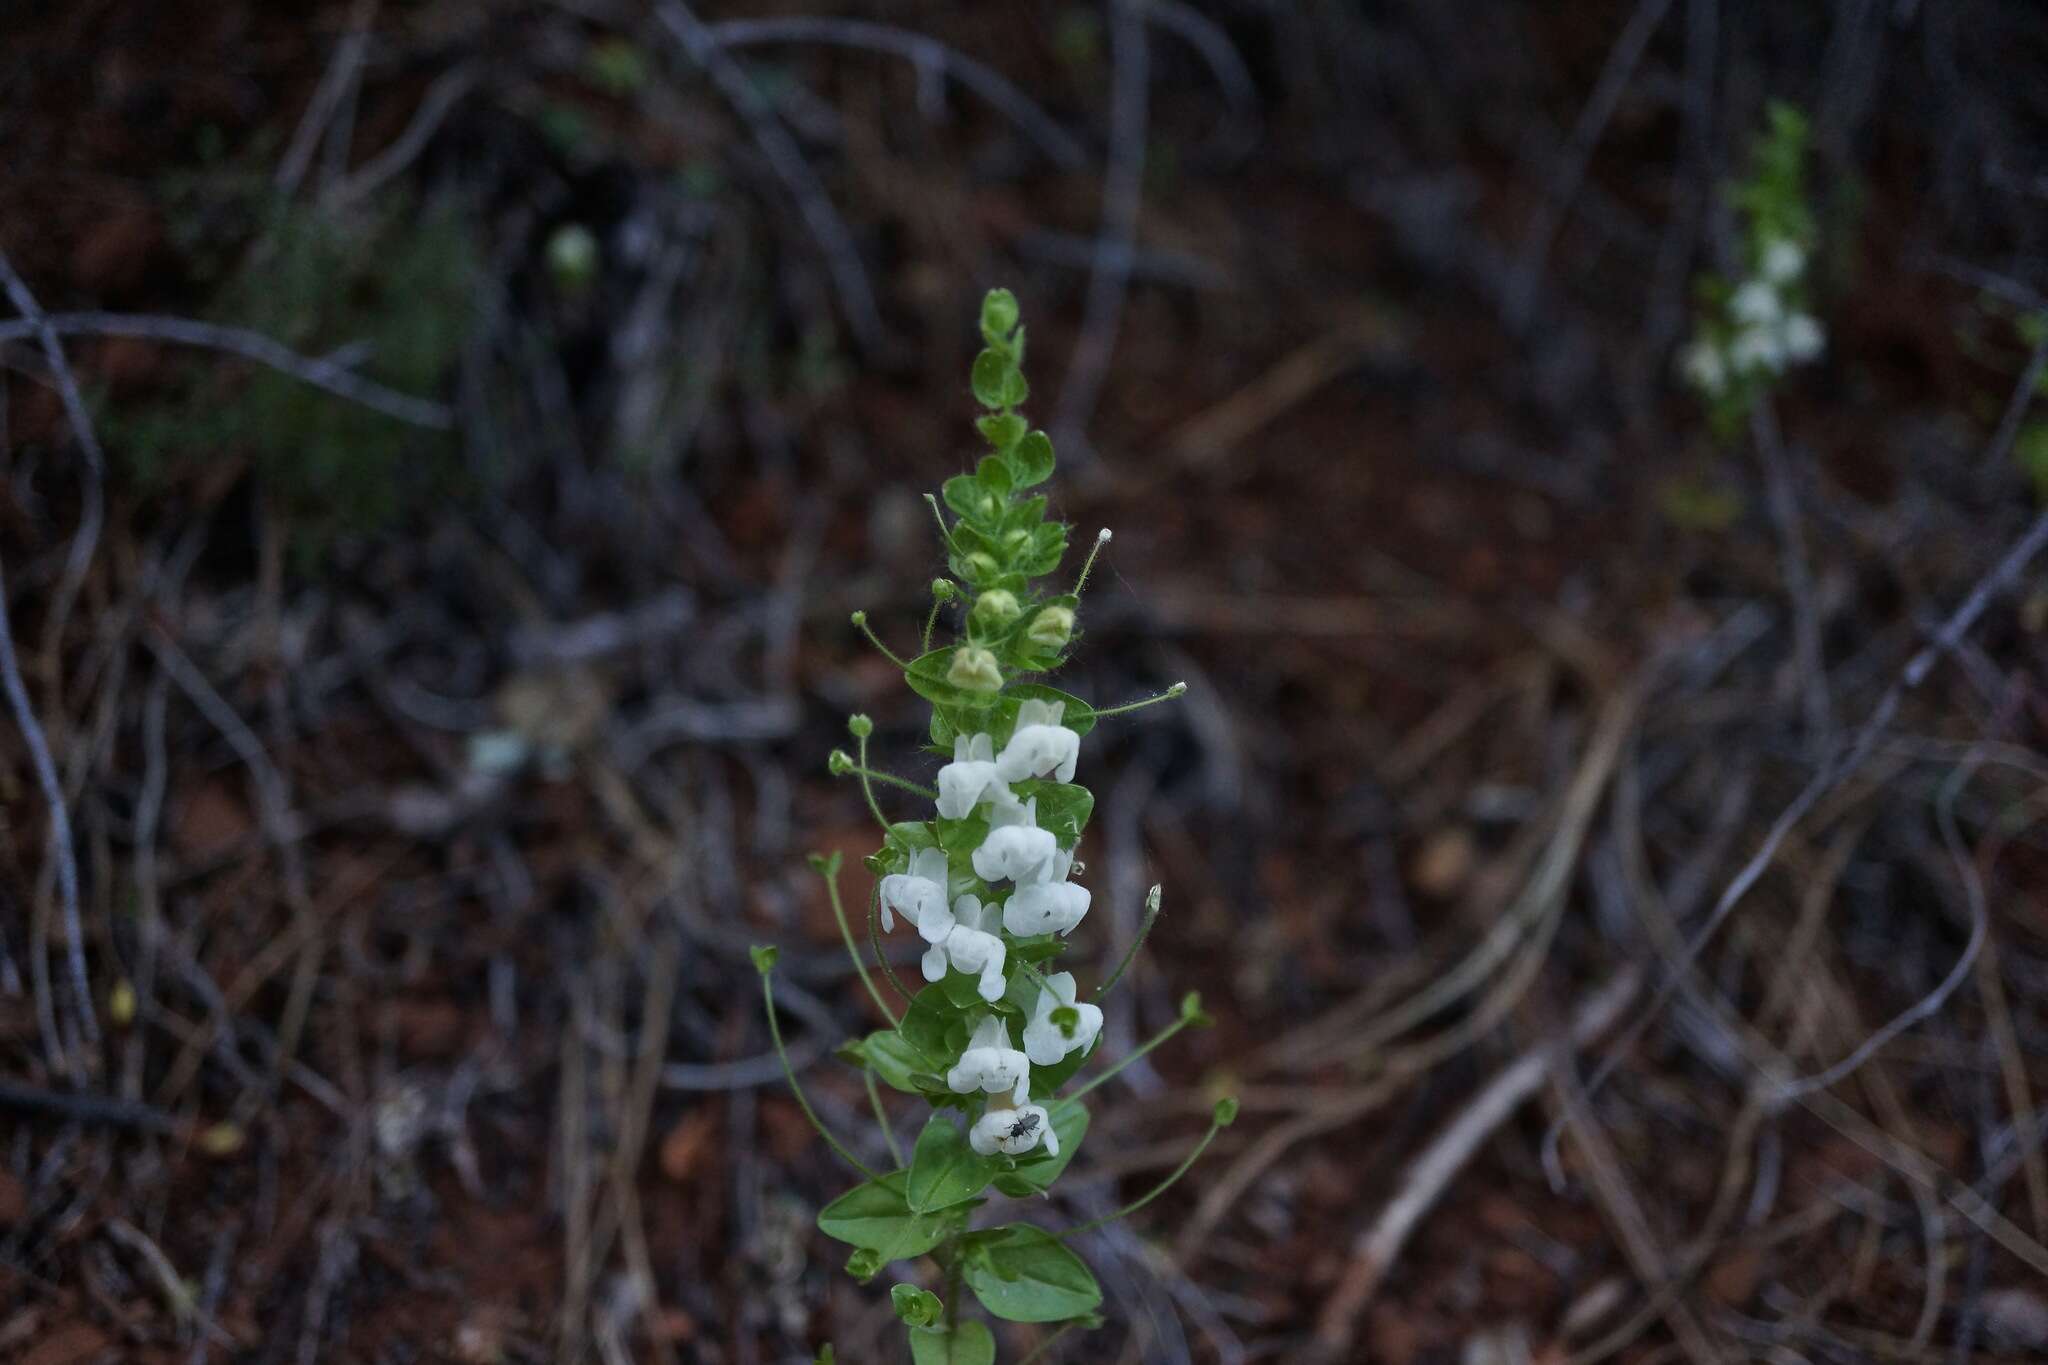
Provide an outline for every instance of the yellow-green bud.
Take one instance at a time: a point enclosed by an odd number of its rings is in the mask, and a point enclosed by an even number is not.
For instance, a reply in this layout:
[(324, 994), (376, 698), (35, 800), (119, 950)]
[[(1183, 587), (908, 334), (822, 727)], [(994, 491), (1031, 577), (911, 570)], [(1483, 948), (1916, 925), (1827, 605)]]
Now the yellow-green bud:
[(958, 588), (950, 579), (938, 578), (931, 583), (931, 592), (935, 601), (942, 603), (954, 600), (958, 595)]
[(1001, 589), (993, 589), (981, 594), (973, 607), (972, 616), (976, 623), (989, 628), (1001, 628), (1018, 618), (1022, 609), (1013, 593)]
[(976, 551), (966, 556), (964, 562), (970, 578), (977, 579), (992, 577), (999, 572), (999, 565), (993, 556), (983, 551)]
[(834, 749), (828, 754), (828, 770), (832, 776), (842, 776), (852, 771), (855, 767), (854, 760), (843, 750)]
[(989, 650), (973, 646), (959, 646), (955, 651), (947, 673), (947, 682), (966, 691), (993, 693), (1000, 690), (1003, 680), (995, 655)]
[(849, 717), (848, 727), (850, 732), (854, 737), (863, 739), (869, 737), (873, 730), (873, 721), (866, 715), (857, 713)]
[(1066, 606), (1052, 605), (1039, 610), (1027, 630), (1027, 638), (1033, 643), (1049, 650), (1062, 649), (1071, 638), (1075, 619), (1073, 610)]
[(1019, 527), (1006, 532), (1004, 536), (1004, 544), (1006, 548), (1013, 551), (1023, 548), (1031, 539), (1031, 532), (1027, 529)]

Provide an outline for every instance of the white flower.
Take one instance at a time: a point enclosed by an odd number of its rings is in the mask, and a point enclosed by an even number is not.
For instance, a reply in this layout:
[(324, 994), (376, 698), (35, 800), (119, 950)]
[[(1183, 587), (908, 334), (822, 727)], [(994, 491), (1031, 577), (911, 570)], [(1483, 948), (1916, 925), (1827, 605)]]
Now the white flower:
[(1791, 283), (1803, 273), (1806, 257), (1805, 252), (1797, 243), (1780, 237), (1770, 242), (1763, 251), (1759, 264), (1760, 272), (1764, 279), (1774, 284)]
[(937, 776), (938, 793), (937, 808), (939, 816), (948, 819), (964, 819), (984, 800), (998, 799), (997, 794), (1009, 795), (994, 759), (992, 739), (987, 733), (955, 736), (953, 761), (941, 768)]
[(1037, 878), (1019, 885), (1003, 908), (1003, 927), (1010, 933), (1021, 937), (1047, 933), (1069, 934), (1089, 910), (1091, 895), (1088, 889), (1067, 880), (1073, 861), (1071, 853), (1059, 850), (1041, 869)]
[(984, 907), (976, 895), (963, 894), (955, 903), (949, 917), (951, 928), (922, 956), (921, 969), (926, 981), (937, 982), (945, 976), (949, 965), (966, 973), (979, 973), (978, 994), (991, 1004), (1003, 996), (1006, 986), (1003, 973), (1007, 952), (1006, 944), (992, 931), (996, 907), (992, 904)]
[(1786, 359), (1784, 343), (1776, 327), (1764, 326), (1751, 326), (1743, 329), (1736, 337), (1729, 350), (1729, 362), (1738, 373), (1763, 369), (1777, 374), (1785, 368)]
[(1761, 328), (1775, 325), (1783, 317), (1783, 305), (1775, 286), (1761, 280), (1751, 280), (1739, 287), (1730, 300), (1729, 315), (1738, 322)]
[(912, 855), (908, 872), (885, 876), (880, 884), (881, 920), (884, 931), (893, 931), (893, 911), (900, 911), (915, 924), (921, 937), (933, 944), (940, 943), (954, 926), (954, 916), (948, 908), (948, 858), (944, 850), (920, 849)]
[(1029, 699), (1021, 702), (1015, 730), (997, 760), (998, 770), (1005, 781), (1012, 782), (1053, 773), (1061, 783), (1070, 782), (1074, 776), (1078, 755), (1079, 735), (1060, 724), (1065, 703)]
[(981, 845), (972, 853), (972, 864), (977, 876), (990, 883), (1007, 878), (1021, 883), (1032, 879), (1057, 853), (1057, 843), (1051, 832), (1036, 827), (1036, 798), (1024, 804), (998, 802), (992, 817), (992, 828)]
[(1060, 1148), (1046, 1109), (1036, 1104), (1021, 1104), (1013, 1108), (990, 1108), (970, 1129), (969, 1142), (973, 1151), (982, 1156), (1001, 1154), (1015, 1156), (1031, 1151), (1042, 1141), (1047, 1155), (1056, 1156)]
[(998, 1016), (988, 1015), (978, 1024), (959, 1060), (948, 1072), (947, 1084), (954, 1093), (963, 1094), (981, 1091), (993, 1094), (1008, 1092), (1015, 1104), (1024, 1105), (1029, 1096), (1029, 1060), (1025, 1054), (1011, 1046), (1006, 1022)]
[(1725, 389), (1727, 378), (1726, 364), (1719, 350), (1709, 340), (1701, 339), (1688, 346), (1681, 357), (1681, 370), (1686, 379), (1707, 395), (1718, 395)]
[(1782, 346), (1793, 364), (1803, 364), (1818, 358), (1824, 347), (1824, 334), (1819, 323), (1809, 315), (1798, 312), (1787, 319), (1782, 330)]
[[(1103, 1012), (1097, 1005), (1077, 1002), (1077, 986), (1072, 974), (1063, 972), (1045, 978), (1048, 989), (1041, 989), (1032, 1016), (1023, 1033), (1024, 1049), (1032, 1063), (1042, 1066), (1053, 1066), (1074, 1050), (1086, 1050), (1094, 1041), (1102, 1028)], [(1052, 1019), (1053, 1012), (1063, 1007), (1074, 1009), (1079, 1016), (1070, 1037)]]

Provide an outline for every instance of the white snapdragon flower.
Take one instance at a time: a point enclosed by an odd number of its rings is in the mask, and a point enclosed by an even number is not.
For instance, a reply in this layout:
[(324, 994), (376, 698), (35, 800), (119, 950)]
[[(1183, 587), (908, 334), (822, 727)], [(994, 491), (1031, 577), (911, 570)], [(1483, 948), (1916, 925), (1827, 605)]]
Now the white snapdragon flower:
[(1033, 698), (1021, 702), (1015, 730), (997, 760), (998, 771), (1007, 783), (1052, 773), (1061, 783), (1070, 782), (1074, 775), (1078, 756), (1079, 734), (1061, 724), (1065, 702), (1048, 703)]
[(1806, 261), (1805, 251), (1795, 242), (1783, 237), (1771, 241), (1764, 250), (1759, 261), (1760, 273), (1765, 280), (1780, 285), (1792, 282), (1802, 274)]
[(979, 1091), (995, 1094), (1008, 1092), (1014, 1104), (1024, 1105), (1029, 1097), (1029, 1060), (1025, 1053), (1012, 1047), (1006, 1022), (999, 1016), (988, 1015), (978, 1024), (959, 1060), (948, 1072), (947, 1085), (956, 1094), (967, 1094)]
[[(1055, 1065), (1073, 1051), (1087, 1049), (1099, 1035), (1103, 1021), (1103, 1011), (1097, 1005), (1077, 1002), (1077, 987), (1073, 974), (1064, 972), (1046, 977), (1046, 989), (1041, 988), (1032, 1016), (1023, 1033), (1024, 1051), (1032, 1063), (1042, 1066)], [(1051, 1015), (1060, 1008), (1073, 1008), (1079, 1017), (1070, 1036), (1063, 1032)]]
[(1686, 379), (1703, 392), (1712, 395), (1718, 395), (1725, 390), (1728, 378), (1726, 362), (1719, 349), (1709, 340), (1702, 339), (1694, 342), (1686, 348), (1681, 357), (1681, 370)]
[(994, 933), (997, 909), (992, 903), (985, 907), (974, 894), (963, 894), (950, 911), (951, 928), (925, 953), (920, 966), (926, 981), (937, 982), (945, 976), (949, 966), (981, 976), (976, 989), (982, 998), (991, 1003), (1003, 997), (1006, 985), (1003, 972), (1007, 954), (1006, 944)]
[(1729, 303), (1729, 315), (1738, 322), (1754, 328), (1771, 328), (1781, 321), (1784, 314), (1783, 302), (1775, 286), (1763, 280), (1749, 280), (1737, 288)]
[(1059, 1143), (1046, 1109), (1036, 1104), (1021, 1104), (1012, 1108), (990, 1108), (969, 1130), (969, 1143), (973, 1151), (982, 1156), (1006, 1155), (1015, 1156), (1030, 1152), (1042, 1142), (1048, 1155), (1058, 1156)]
[(1747, 326), (1737, 334), (1729, 349), (1729, 363), (1738, 372), (1765, 370), (1774, 374), (1782, 372), (1786, 365), (1786, 348), (1778, 326)]
[(1790, 361), (1795, 364), (1804, 364), (1818, 358), (1824, 348), (1825, 340), (1823, 331), (1816, 319), (1804, 313), (1797, 313), (1787, 319), (1782, 330), (1782, 344)]
[(893, 911), (900, 911), (915, 924), (921, 937), (933, 945), (942, 942), (954, 927), (955, 918), (948, 906), (948, 856), (942, 849), (920, 849), (911, 856), (908, 872), (884, 876), (880, 886), (881, 920), (884, 931), (893, 931)]
[(937, 776), (938, 793), (937, 810), (942, 819), (965, 819), (983, 800), (997, 800), (1009, 794), (996, 764), (991, 736), (982, 733), (971, 736), (955, 735), (953, 761), (941, 768)]
[(992, 827), (981, 845), (971, 854), (974, 872), (985, 881), (993, 882), (1007, 878), (1020, 883), (1030, 880), (1059, 852), (1053, 833), (1036, 827), (1036, 798), (1027, 803), (998, 803), (992, 815)]
[(1041, 867), (1038, 878), (1020, 884), (1003, 907), (1003, 927), (1010, 933), (1021, 937), (1047, 933), (1068, 934), (1078, 925), (1089, 909), (1092, 895), (1087, 888), (1067, 880), (1073, 861), (1071, 852), (1059, 851)]

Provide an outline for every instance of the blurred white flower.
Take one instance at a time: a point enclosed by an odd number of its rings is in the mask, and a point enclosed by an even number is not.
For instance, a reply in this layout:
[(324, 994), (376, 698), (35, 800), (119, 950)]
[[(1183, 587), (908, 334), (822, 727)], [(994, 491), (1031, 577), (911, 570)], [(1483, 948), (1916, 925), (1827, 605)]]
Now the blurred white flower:
[(1053, 833), (1036, 827), (1036, 798), (1027, 803), (997, 804), (992, 814), (992, 827), (981, 845), (972, 854), (973, 870), (983, 880), (993, 882), (1007, 878), (1020, 883), (1033, 879), (1058, 851)]
[(1007, 986), (1003, 973), (1007, 952), (1006, 944), (993, 932), (997, 922), (995, 904), (984, 906), (976, 895), (962, 894), (950, 911), (951, 928), (922, 956), (921, 969), (926, 980), (935, 982), (945, 977), (949, 965), (963, 972), (980, 974), (976, 989), (983, 999), (991, 1003), (1001, 998)]
[(1006, 782), (1014, 782), (1051, 773), (1062, 783), (1072, 781), (1078, 758), (1079, 734), (1061, 724), (1065, 703), (1027, 699), (1021, 703), (1015, 730), (997, 760), (998, 770)]
[(1005, 904), (1003, 911), (1003, 927), (1011, 934), (1022, 937), (1048, 933), (1067, 934), (1080, 923), (1090, 907), (1091, 895), (1087, 888), (1067, 880), (1073, 861), (1071, 853), (1059, 850), (1041, 867), (1037, 878), (1020, 884)]
[(1016, 1156), (1031, 1151), (1042, 1143), (1048, 1155), (1057, 1156), (1060, 1147), (1048, 1113), (1041, 1105), (1020, 1104), (1012, 1108), (990, 1108), (970, 1129), (969, 1142), (973, 1151), (982, 1156), (1005, 1155)]
[(1771, 241), (1761, 255), (1759, 266), (1762, 277), (1773, 284), (1782, 285), (1794, 281), (1803, 273), (1806, 257), (1804, 250), (1790, 239), (1779, 238)]
[(1710, 395), (1719, 395), (1726, 387), (1728, 375), (1726, 363), (1720, 352), (1711, 341), (1703, 338), (1687, 346), (1681, 356), (1681, 371), (1685, 378), (1697, 388)]
[(1729, 303), (1729, 314), (1737, 322), (1760, 328), (1767, 328), (1779, 322), (1784, 312), (1782, 299), (1774, 286), (1762, 280), (1751, 280), (1738, 287)]
[(959, 1060), (948, 1072), (947, 1085), (954, 1093), (965, 1094), (981, 1091), (993, 1094), (1008, 1092), (1015, 1104), (1023, 1105), (1029, 1097), (1029, 1060), (1025, 1053), (1011, 1046), (1006, 1022), (999, 1016), (987, 1015), (977, 1026)]
[[(1042, 1066), (1053, 1066), (1074, 1050), (1086, 1050), (1094, 1041), (1102, 1028), (1103, 1012), (1097, 1005), (1077, 1002), (1077, 988), (1074, 975), (1064, 972), (1046, 977), (1046, 988), (1041, 988), (1032, 1016), (1023, 1033), (1024, 1051), (1033, 1063)], [(1069, 1036), (1053, 1018), (1054, 1011), (1062, 1008), (1071, 1008), (1079, 1015)]]
[(1729, 349), (1729, 363), (1737, 373), (1765, 370), (1775, 374), (1783, 371), (1786, 363), (1785, 347), (1778, 328), (1771, 326), (1751, 326), (1743, 329), (1736, 337)]
[(954, 926), (954, 917), (948, 907), (948, 856), (941, 849), (920, 849), (911, 856), (908, 872), (884, 876), (880, 886), (881, 920), (884, 931), (893, 931), (893, 911), (900, 911), (915, 925), (921, 937), (932, 944), (940, 943)]
[(995, 760), (991, 735), (981, 733), (971, 736), (955, 735), (953, 761), (942, 767), (937, 776), (938, 795), (937, 810), (942, 819), (965, 819), (983, 800), (994, 800), (1009, 795)]
[(1824, 348), (1825, 340), (1823, 330), (1815, 318), (1800, 312), (1788, 318), (1782, 330), (1782, 345), (1792, 363), (1803, 364), (1816, 359)]

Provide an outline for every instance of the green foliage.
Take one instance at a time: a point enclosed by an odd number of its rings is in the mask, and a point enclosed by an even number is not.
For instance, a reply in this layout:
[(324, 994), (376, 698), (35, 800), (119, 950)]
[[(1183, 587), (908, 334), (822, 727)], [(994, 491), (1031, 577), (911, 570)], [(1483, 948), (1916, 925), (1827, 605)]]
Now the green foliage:
[(986, 1324), (970, 1320), (951, 1327), (915, 1327), (910, 1334), (913, 1365), (991, 1365), (995, 1358), (995, 1342)]
[[(260, 332), (306, 355), (322, 355), (348, 344), (365, 350), (362, 374), (401, 391), (428, 396), (445, 387), (468, 329), (475, 243), (461, 214), (443, 207), (422, 213), (403, 201), (343, 221), (311, 207), (274, 199), (268, 188), (230, 184), (228, 218), (217, 222), (179, 208), (172, 235), (188, 243), (191, 269), (214, 286), (207, 319)], [(267, 368), (224, 367), (211, 355), (184, 358), (172, 382), (148, 406), (106, 412), (106, 439), (124, 474), (149, 493), (193, 468), (247, 459), (269, 504), (288, 519), (301, 555), (316, 554), (333, 536), (380, 531), (429, 501), (459, 492), (463, 482), (456, 444), (449, 435), (419, 430)], [(174, 206), (191, 202), (181, 181), (167, 192)], [(237, 251), (220, 239), (248, 233)]]
[(962, 1239), (961, 1251), (965, 1282), (985, 1308), (996, 1317), (1016, 1322), (1049, 1322), (1070, 1319), (1093, 1311), (1101, 1302), (1101, 1290), (1085, 1264), (1052, 1235), (1027, 1223), (972, 1233)]

